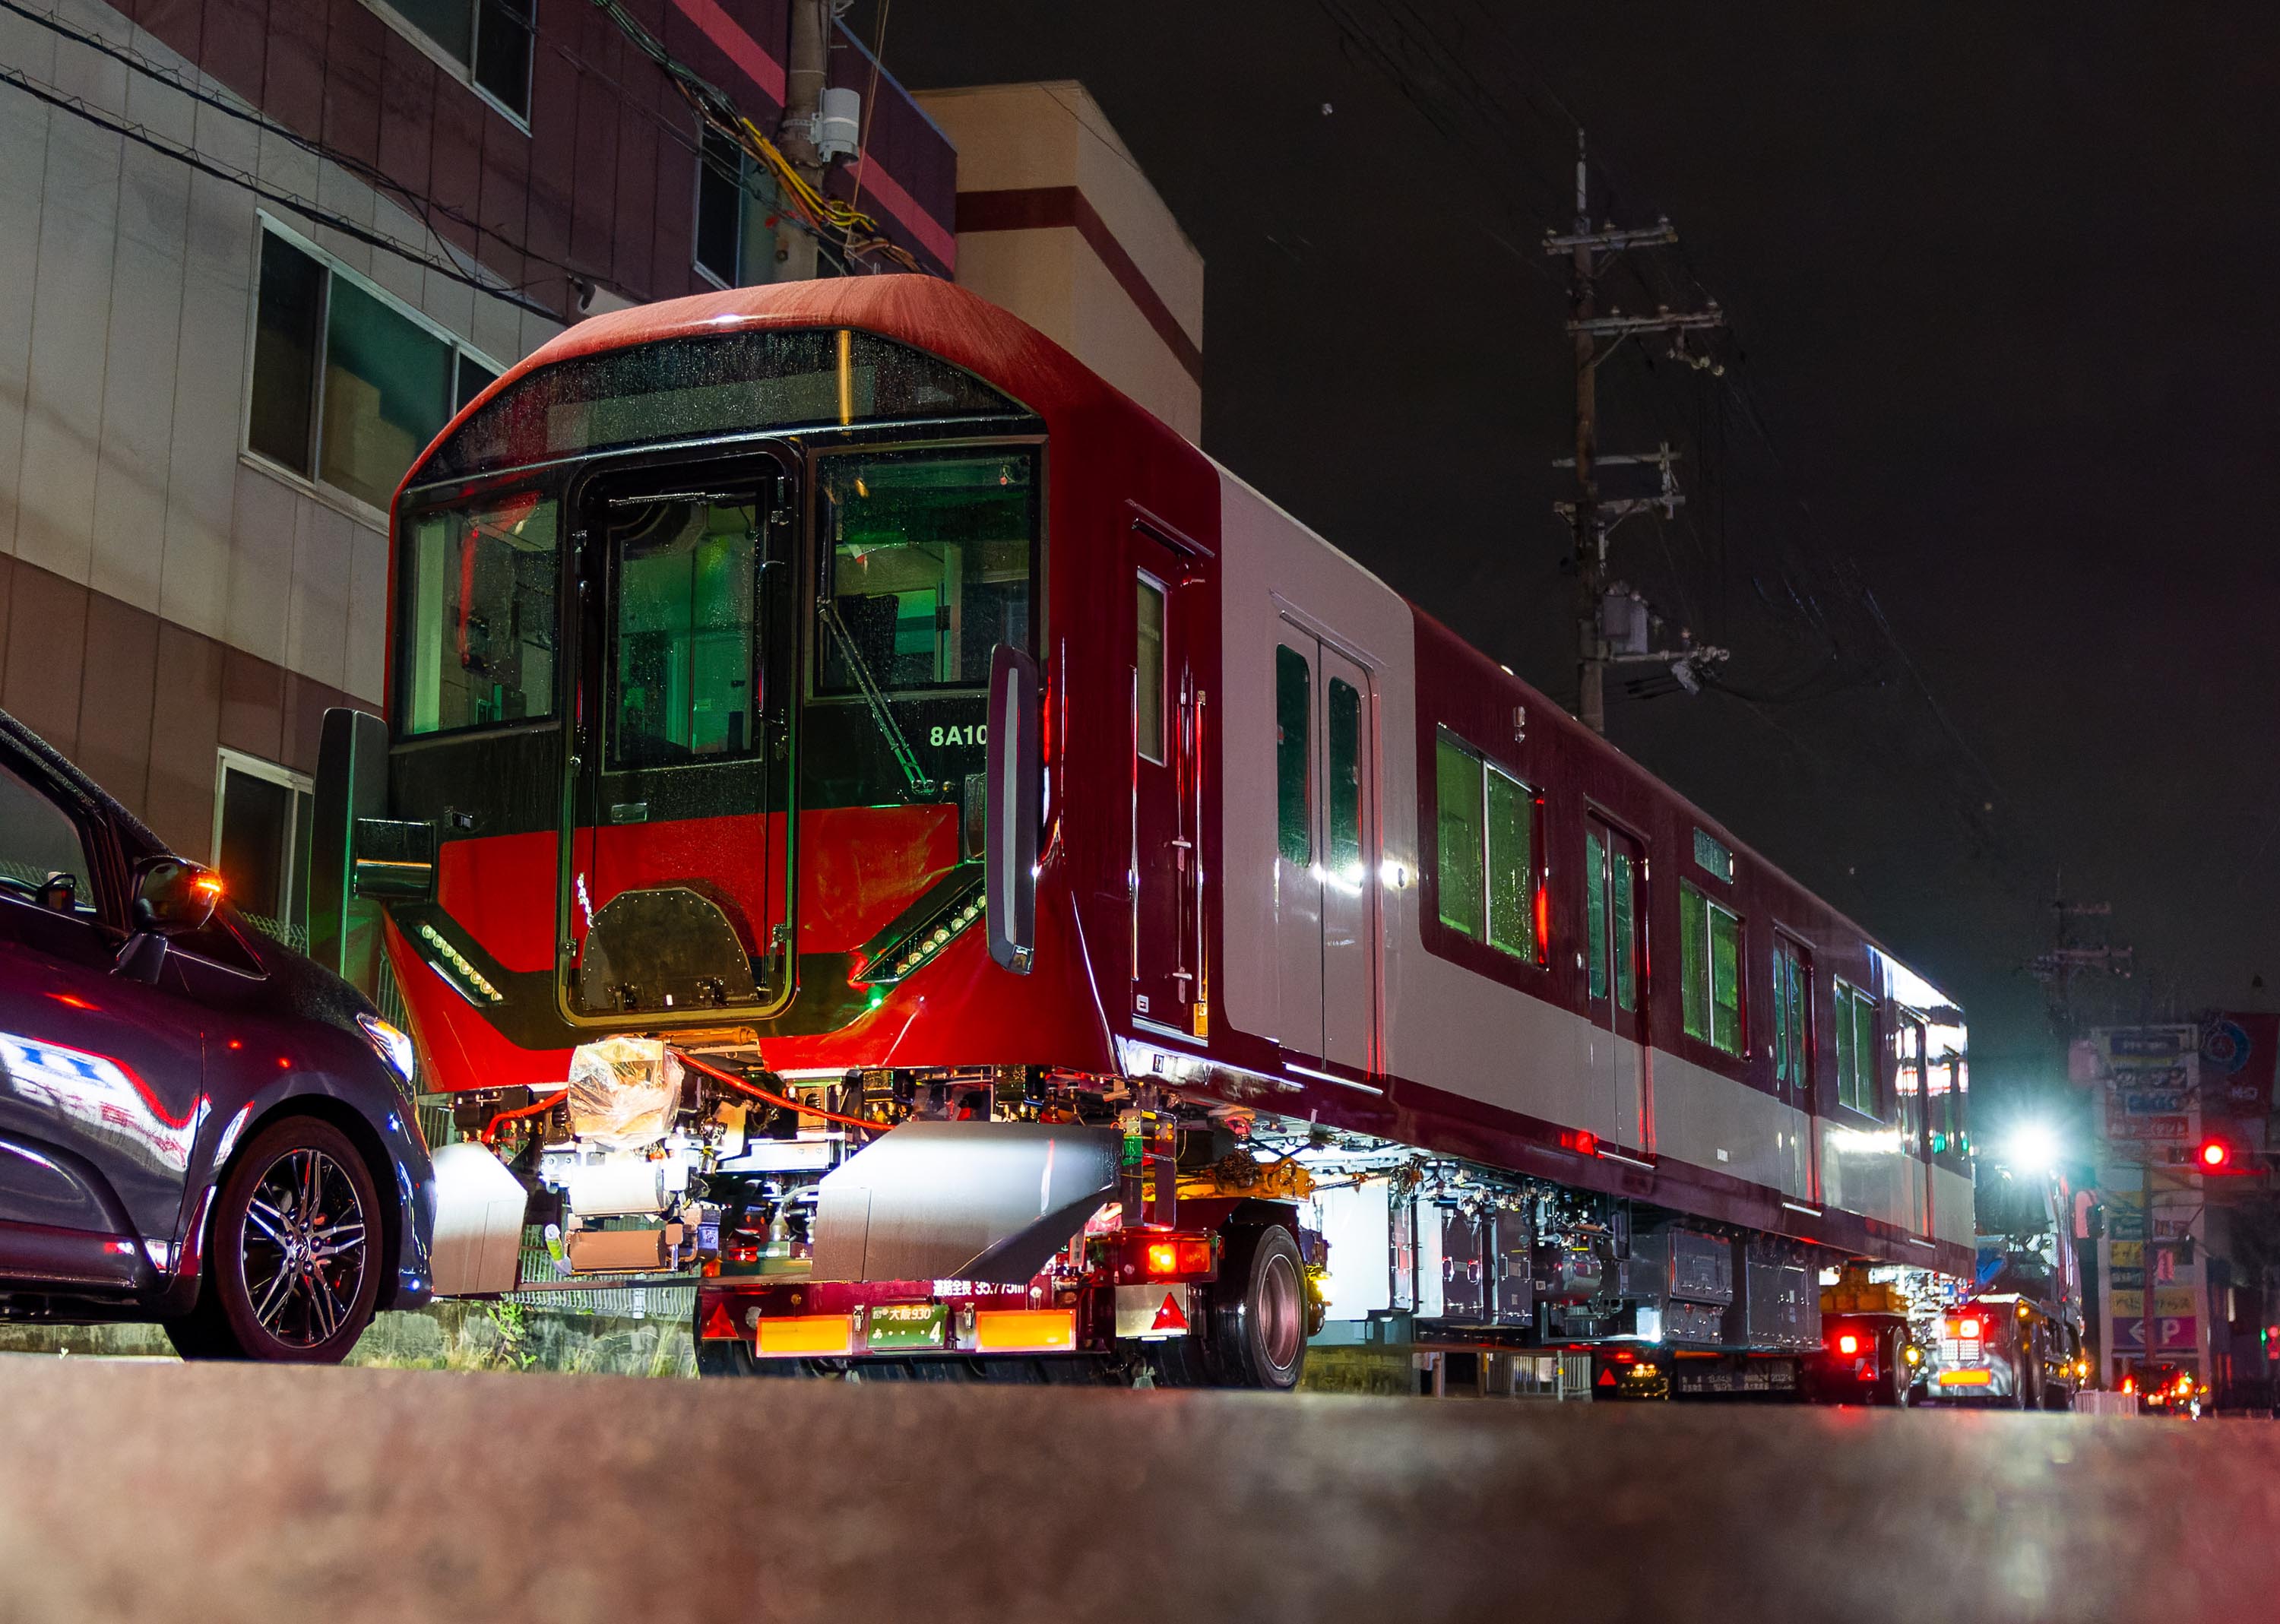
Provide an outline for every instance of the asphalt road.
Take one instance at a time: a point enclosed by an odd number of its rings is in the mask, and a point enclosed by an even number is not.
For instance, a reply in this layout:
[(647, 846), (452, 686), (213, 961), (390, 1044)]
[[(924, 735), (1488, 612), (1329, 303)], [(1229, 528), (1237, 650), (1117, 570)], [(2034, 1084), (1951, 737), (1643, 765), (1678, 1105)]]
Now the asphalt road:
[(235, 1368), (12, 1358), (0, 1367), (0, 1620), (771, 1620), (1126, 1621), (1527, 1619), (1657, 1620), (2262, 1620), (2280, 1616), (2280, 1427), (2042, 1416), (1396, 1399)]

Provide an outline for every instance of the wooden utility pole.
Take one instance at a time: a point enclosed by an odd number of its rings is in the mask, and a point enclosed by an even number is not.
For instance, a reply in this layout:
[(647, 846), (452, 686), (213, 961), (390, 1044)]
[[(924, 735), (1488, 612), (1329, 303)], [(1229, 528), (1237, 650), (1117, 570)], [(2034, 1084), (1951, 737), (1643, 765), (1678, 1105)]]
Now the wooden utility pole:
[[(1650, 505), (1672, 510), (1683, 500), (1669, 484), (1669, 457), (1662, 456), (1666, 493), (1657, 500), (1606, 504), (1599, 495), (1596, 381), (1597, 367), (1627, 338), (1720, 326), (1724, 318), (1714, 302), (1698, 312), (1675, 312), (1665, 308), (1650, 316), (1624, 316), (1619, 310), (1599, 314), (1598, 281), (1605, 261), (1626, 250), (1668, 247), (1678, 240), (1667, 219), (1648, 228), (1619, 230), (1609, 225), (1595, 232), (1591, 222), (1584, 131), (1578, 129), (1575, 169), (1575, 216), (1571, 235), (1546, 235), (1546, 252), (1571, 259), (1569, 331), (1575, 370), (1575, 443), (1573, 460), (1576, 481), (1574, 500), (1555, 506), (1572, 524), (1576, 569), (1579, 677), (1577, 714), (1594, 732), (1606, 732), (1605, 675), (1614, 660), (1601, 612), (1606, 589), (1607, 535), (1619, 518)], [(1661, 664), (1718, 654), (1716, 650), (1691, 650), (1643, 658)], [(1629, 463), (1656, 459), (1628, 457), (1606, 460)]]

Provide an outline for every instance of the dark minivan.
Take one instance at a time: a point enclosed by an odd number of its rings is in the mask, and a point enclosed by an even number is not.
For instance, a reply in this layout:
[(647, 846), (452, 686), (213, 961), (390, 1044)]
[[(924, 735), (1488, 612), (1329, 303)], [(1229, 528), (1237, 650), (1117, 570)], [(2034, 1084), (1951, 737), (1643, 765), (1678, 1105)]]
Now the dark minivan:
[(157, 1320), (185, 1357), (334, 1362), (345, 1356), (379, 1308), (415, 1306), (428, 1300), (432, 1168), (414, 1112), (412, 1044), (349, 984), (257, 931), (227, 904), (219, 876), (168, 851), (140, 822), (12, 717), (0, 712), (0, 1320)]

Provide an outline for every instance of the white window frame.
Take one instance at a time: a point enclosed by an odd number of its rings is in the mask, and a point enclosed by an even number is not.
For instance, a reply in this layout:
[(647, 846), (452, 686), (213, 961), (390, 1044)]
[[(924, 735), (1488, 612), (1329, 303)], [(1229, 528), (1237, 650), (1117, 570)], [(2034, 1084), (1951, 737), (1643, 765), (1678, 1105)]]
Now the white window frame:
[(232, 770), (281, 786), (289, 791), (286, 849), (281, 913), (274, 921), (281, 926), (290, 926), (293, 910), (291, 853), (297, 849), (299, 804), (292, 796), (314, 793), (313, 778), (273, 762), (224, 745), (217, 748), (210, 866), (220, 873), (222, 855), (223, 821), (227, 775)]
[(277, 214), (258, 208), (249, 298), (249, 316), (243, 360), (239, 450), (241, 459), (282, 481), (359, 516), (376, 520), (384, 529), (388, 512), (352, 493), (274, 460), (250, 446), (251, 403), (255, 384), (255, 358), (259, 335), (264, 235), (273, 234), (320, 263), (328, 273), (317, 323), (319, 337), (312, 414), (320, 429), (312, 439), (313, 464), (321, 468), (321, 425), (324, 407), (325, 345), (328, 341), (332, 276), (343, 278), (450, 348), (453, 353), (450, 419), (458, 411), (458, 364), (462, 354), (499, 377), (507, 368), (467, 341), (348, 266)]
[[(378, 16), (383, 23), (442, 68), (528, 138), (530, 134), (529, 116), (514, 111), (475, 81), (474, 60), (464, 62), (423, 32), (417, 24), (397, 12), (385, 0), (361, 0), (366, 9)], [(535, 71), (537, 27), (535, 9), (528, 41), (528, 81), (535, 98), (536, 76)], [(469, 0), (471, 13), (480, 0)]]

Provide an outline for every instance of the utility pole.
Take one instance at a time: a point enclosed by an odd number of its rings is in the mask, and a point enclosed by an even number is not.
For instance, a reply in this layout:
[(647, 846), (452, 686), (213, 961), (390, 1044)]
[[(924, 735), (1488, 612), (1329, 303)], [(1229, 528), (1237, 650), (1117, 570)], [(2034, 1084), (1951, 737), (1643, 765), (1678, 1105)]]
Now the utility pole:
[[(1569, 332), (1575, 361), (1575, 498), (1554, 508), (1571, 521), (1576, 565), (1579, 673), (1578, 715), (1594, 732), (1606, 733), (1605, 677), (1609, 666), (1619, 662), (1602, 614), (1607, 589), (1607, 540), (1614, 524), (1632, 512), (1656, 505), (1671, 513), (1683, 501), (1672, 479), (1668, 447), (1658, 457), (1598, 457), (1596, 371), (1626, 339), (1660, 333), (1674, 335), (1674, 357), (1706, 366), (1683, 350), (1685, 332), (1723, 325), (1723, 315), (1713, 301), (1701, 312), (1676, 312), (1665, 308), (1650, 316), (1625, 316), (1619, 309), (1599, 313), (1598, 281), (1605, 262), (1627, 250), (1668, 247), (1678, 240), (1667, 218), (1652, 227), (1618, 230), (1610, 223), (1594, 232), (1590, 214), (1584, 131), (1578, 129), (1575, 172), (1575, 212), (1573, 233), (1545, 236), (1546, 253), (1570, 258), (1571, 267)], [(1660, 462), (1665, 481), (1661, 496), (1613, 504), (1602, 501), (1598, 481), (1601, 465)], [(1622, 663), (1668, 664), (1683, 686), (1693, 688), (1702, 665), (1723, 650), (1688, 649), (1660, 653), (1634, 648), (1621, 657)]]
[[(777, 143), (794, 168), (811, 188), (820, 189), (824, 169), (813, 136), (828, 74), (828, 58), (837, 7), (834, 0), (791, 0), (789, 60), (786, 70), (786, 101)], [(778, 273), (781, 280), (805, 280), (814, 277), (818, 269), (817, 236), (787, 224), (780, 227), (778, 248), (782, 256)]]

